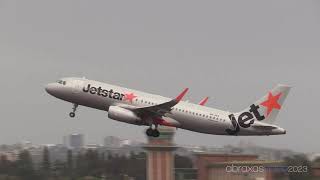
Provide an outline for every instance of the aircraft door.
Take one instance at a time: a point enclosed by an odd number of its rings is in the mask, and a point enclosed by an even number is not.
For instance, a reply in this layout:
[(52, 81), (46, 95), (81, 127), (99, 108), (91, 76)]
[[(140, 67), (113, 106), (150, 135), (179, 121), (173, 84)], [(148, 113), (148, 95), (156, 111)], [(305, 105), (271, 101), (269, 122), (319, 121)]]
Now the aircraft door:
[(73, 90), (72, 89), (73, 93), (77, 94), (77, 93), (81, 92), (81, 91), (83, 87), (84, 81), (82, 80), (74, 80), (73, 83), (73, 88), (72, 86)]

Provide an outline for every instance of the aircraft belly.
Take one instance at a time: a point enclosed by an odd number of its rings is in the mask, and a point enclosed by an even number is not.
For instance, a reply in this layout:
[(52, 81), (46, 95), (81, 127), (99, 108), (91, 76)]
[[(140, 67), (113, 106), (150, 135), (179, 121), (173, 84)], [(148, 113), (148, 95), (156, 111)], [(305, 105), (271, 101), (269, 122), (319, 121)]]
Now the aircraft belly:
[(80, 105), (89, 107), (107, 111), (109, 106), (110, 106), (111, 102), (107, 101), (106, 98), (101, 97), (88, 94), (82, 93), (81, 93), (74, 97), (74, 102)]

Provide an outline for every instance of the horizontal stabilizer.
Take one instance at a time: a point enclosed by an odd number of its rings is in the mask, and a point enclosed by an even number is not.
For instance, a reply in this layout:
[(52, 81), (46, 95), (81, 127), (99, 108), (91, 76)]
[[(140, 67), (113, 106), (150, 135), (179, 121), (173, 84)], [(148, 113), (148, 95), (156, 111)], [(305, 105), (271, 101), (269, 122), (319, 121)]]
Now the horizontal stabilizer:
[(278, 128), (273, 126), (267, 125), (254, 125), (251, 127), (258, 129), (265, 130), (269, 130), (276, 129)]

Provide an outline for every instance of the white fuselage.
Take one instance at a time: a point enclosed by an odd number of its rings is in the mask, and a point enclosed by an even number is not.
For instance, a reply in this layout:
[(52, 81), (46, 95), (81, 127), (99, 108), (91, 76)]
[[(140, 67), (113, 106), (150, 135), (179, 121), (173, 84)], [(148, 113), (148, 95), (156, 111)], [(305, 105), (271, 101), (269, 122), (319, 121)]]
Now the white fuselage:
[[(147, 93), (131, 89), (125, 88), (96, 81), (79, 78), (64, 78), (65, 85), (54, 83), (48, 85), (51, 87), (46, 90), (52, 95), (63, 100), (73, 103), (101, 110), (108, 111), (110, 106), (133, 107), (147, 107), (167, 102), (172, 99), (161, 96)], [(166, 114), (166, 117), (173, 119), (180, 124), (175, 127), (202, 133), (221, 135), (229, 135), (225, 130), (234, 128), (229, 117), (230, 112), (220, 110), (183, 101), (181, 101), (172, 108), (171, 112)], [(248, 128), (244, 128), (240, 127), (240, 131), (235, 135), (267, 135), (284, 134), (284, 130), (280, 128), (269, 130), (258, 130), (250, 127)], [(134, 96), (129, 99), (125, 99), (124, 96), (128, 94), (128, 93)], [(263, 122), (255, 121), (254, 123), (260, 124)]]

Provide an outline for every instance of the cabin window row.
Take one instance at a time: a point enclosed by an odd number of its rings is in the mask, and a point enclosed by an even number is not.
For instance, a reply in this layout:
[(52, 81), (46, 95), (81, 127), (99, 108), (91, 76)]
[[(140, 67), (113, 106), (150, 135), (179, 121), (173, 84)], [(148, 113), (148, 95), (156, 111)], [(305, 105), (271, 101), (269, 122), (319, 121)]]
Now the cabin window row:
[[(202, 114), (200, 113), (195, 112), (182, 109), (176, 108), (173, 109), (180, 112), (183, 112), (198, 116), (211, 119), (214, 120), (219, 120), (225, 122), (225, 119), (219, 118), (215, 116)], [(158, 105), (158, 104), (148, 101), (140, 99), (141, 104), (142, 103), (152, 105)], [(137, 99), (136, 98), (136, 102), (140, 101)]]

